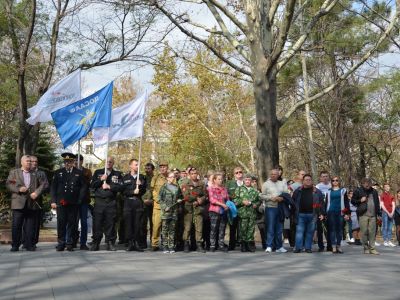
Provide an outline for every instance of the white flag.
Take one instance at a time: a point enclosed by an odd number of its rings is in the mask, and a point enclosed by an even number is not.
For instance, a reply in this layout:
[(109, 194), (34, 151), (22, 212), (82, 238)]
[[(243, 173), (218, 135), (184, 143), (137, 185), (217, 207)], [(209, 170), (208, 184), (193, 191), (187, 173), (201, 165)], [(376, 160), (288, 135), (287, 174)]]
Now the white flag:
[(147, 99), (147, 93), (144, 94), (134, 101), (129, 102), (112, 110), (111, 125), (110, 129), (106, 128), (93, 128), (93, 139), (96, 147), (106, 145), (108, 138), (110, 142), (128, 139), (142, 136), (143, 134), (144, 117), (145, 111), (145, 106)]
[(34, 125), (39, 122), (47, 122), (52, 120), (51, 113), (76, 101), (80, 100), (81, 96), (81, 71), (82, 70), (78, 69), (59, 81), (49, 88), (47, 92), (41, 97), (36, 105), (28, 109), (30, 116), (31, 117), (26, 120), (29, 124)]

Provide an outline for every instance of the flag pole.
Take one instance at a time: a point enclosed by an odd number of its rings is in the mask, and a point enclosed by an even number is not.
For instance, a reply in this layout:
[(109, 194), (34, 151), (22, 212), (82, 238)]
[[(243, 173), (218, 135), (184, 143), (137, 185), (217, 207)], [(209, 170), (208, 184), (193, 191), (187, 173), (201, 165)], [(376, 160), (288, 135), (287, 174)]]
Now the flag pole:
[[(139, 145), (139, 149), (138, 164), (138, 175), (136, 181), (136, 190), (135, 188), (134, 194), (138, 194), (139, 192), (139, 185), (140, 179), (139, 181), (140, 170), (141, 160), (142, 148), (142, 144), (144, 132), (144, 120), (143, 120), (141, 133)], [(143, 118), (145, 118), (146, 110), (146, 104), (145, 102), (145, 106)], [(147, 98), (147, 90), (146, 92), (146, 100)]]
[(80, 169), (80, 165), (81, 151), (81, 144), (79, 139), (78, 141), (78, 155), (77, 168)]
[[(109, 139), (110, 127), (108, 127), (107, 134), (107, 142), (106, 147), (105, 160), (105, 164), (104, 173), (106, 176), (107, 172), (107, 162), (108, 158), (109, 144)], [(106, 183), (106, 181), (103, 182)]]

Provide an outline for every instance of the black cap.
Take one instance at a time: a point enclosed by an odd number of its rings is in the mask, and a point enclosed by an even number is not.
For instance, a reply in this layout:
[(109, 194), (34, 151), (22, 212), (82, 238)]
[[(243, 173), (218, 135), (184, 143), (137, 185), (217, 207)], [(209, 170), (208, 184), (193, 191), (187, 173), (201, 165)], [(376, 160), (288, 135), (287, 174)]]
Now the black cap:
[(77, 157), (72, 153), (67, 152), (63, 153), (60, 155), (62, 156), (64, 160), (73, 160)]
[(83, 155), (81, 154), (77, 154), (76, 156), (76, 160), (78, 160), (78, 157), (80, 161), (83, 161), (84, 159)]

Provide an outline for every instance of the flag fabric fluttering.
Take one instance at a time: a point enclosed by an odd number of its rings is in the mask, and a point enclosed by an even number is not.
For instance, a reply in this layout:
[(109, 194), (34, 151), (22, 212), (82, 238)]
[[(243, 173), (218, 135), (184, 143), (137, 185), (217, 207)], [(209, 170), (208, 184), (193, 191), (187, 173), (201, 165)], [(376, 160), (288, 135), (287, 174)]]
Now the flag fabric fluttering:
[(52, 120), (51, 113), (57, 110), (81, 99), (81, 71), (82, 70), (78, 69), (59, 81), (49, 88), (45, 94), (39, 99), (36, 105), (28, 109), (30, 116), (26, 121), (30, 124), (34, 125), (39, 122), (47, 122)]
[(52, 113), (51, 115), (53, 119), (64, 148), (74, 143), (87, 135), (93, 128), (102, 127), (109, 127), (111, 123), (113, 81), (111, 83), (93, 94), (79, 101), (75, 102)]
[(108, 144), (106, 143), (116, 141), (139, 137), (143, 135), (143, 128), (145, 113), (145, 107), (148, 96), (145, 92), (138, 98), (112, 110), (112, 118), (110, 130), (106, 128), (95, 128), (93, 131), (93, 139), (96, 147), (98, 147)]

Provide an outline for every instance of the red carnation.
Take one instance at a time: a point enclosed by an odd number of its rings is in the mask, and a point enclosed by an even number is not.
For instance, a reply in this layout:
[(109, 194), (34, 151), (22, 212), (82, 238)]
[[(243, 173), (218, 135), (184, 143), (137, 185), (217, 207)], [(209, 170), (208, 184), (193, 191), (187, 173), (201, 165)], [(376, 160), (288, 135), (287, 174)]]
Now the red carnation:
[(60, 205), (62, 206), (66, 206), (67, 205), (67, 201), (63, 199), (60, 200)]

